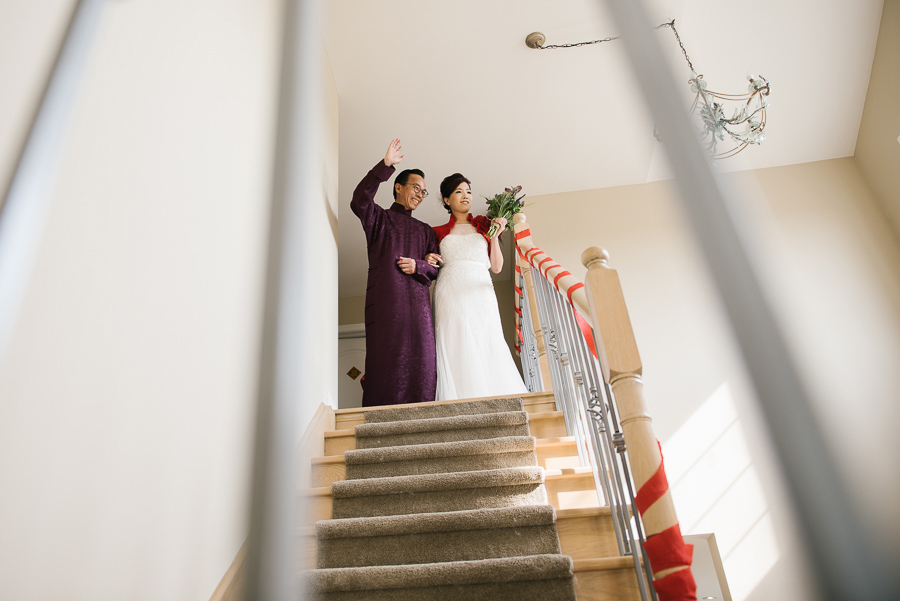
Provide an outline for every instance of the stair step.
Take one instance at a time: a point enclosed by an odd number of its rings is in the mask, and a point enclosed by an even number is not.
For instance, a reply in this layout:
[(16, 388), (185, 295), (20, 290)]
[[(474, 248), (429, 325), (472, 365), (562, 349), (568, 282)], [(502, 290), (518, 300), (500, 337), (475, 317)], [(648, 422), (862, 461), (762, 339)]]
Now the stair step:
[[(597, 508), (601, 506), (598, 495), (594, 486), (593, 475), (589, 467), (581, 467), (558, 470), (546, 470), (543, 477), (546, 500), (534, 501), (521, 504), (540, 504), (548, 502), (558, 510), (566, 510), (588, 508)], [(300, 493), (305, 504), (304, 513), (301, 518), (301, 523), (311, 525), (317, 521), (342, 516), (333, 514), (332, 503), (331, 486), (303, 489)], [(460, 479), (463, 483), (468, 476), (480, 472), (465, 472), (456, 474), (445, 474)], [(349, 483), (364, 483), (372, 480), (344, 480), (336, 483), (332, 486), (342, 486)], [(429, 476), (403, 476), (408, 479), (425, 478)], [(538, 467), (533, 467), (534, 470), (542, 470)], [(467, 509), (464, 506), (455, 510)], [(388, 480), (384, 478), (377, 480)]]
[[(528, 432), (520, 433), (507, 433), (502, 435), (518, 435), (533, 436), (539, 439), (567, 438), (563, 413), (556, 411), (550, 411), (528, 415)], [(363, 447), (357, 444), (355, 429), (343, 429), (325, 432), (325, 456), (342, 455), (345, 451)]]
[(574, 436), (562, 436), (564, 437), (539, 438), (537, 450), (539, 464), (546, 469), (555, 469), (579, 467), (581, 465), (578, 453), (577, 443)]
[(362, 449), (472, 440), (511, 436), (529, 436), (528, 415), (523, 411), (509, 411), (467, 415), (461, 415), (379, 423), (367, 423), (355, 427), (356, 449)]
[(548, 496), (548, 502), (559, 510), (574, 509), (592, 507), (601, 507), (600, 497), (595, 485), (593, 472), (590, 467), (569, 468), (546, 470), (545, 474)]
[(517, 397), (461, 402), (425, 404), (414, 404), (387, 406), (382, 410), (365, 412), (365, 423), (370, 424), (375, 423), (402, 422), (416, 420), (479, 415), (525, 411), (523, 398)]
[(421, 601), (446, 601), (464, 599), (471, 601), (574, 601), (573, 562), (568, 557), (552, 554), (533, 556), (439, 563), (433, 564), (324, 569), (303, 573), (304, 589), (313, 594), (319, 593), (324, 601), (398, 601), (406, 599)]
[[(561, 438), (539, 439), (536, 444), (537, 465), (549, 469), (573, 468), (580, 466), (575, 439), (574, 437), (563, 437)], [(312, 458), (312, 486), (328, 486), (337, 481), (347, 479), (345, 462), (343, 454), (316, 458)]]
[(465, 561), (526, 555), (559, 554), (560, 548), (555, 526), (556, 518), (554, 509), (547, 505), (542, 505), (370, 518), (352, 518), (318, 522), (314, 531), (318, 542), (318, 568), (353, 567), (433, 563), (453, 561)]
[[(335, 429), (350, 429), (366, 422), (366, 415), (396, 409), (397, 406), (390, 405), (377, 407), (344, 409), (335, 411)], [(555, 401), (552, 392), (539, 392), (535, 393), (527, 393), (519, 396), (523, 401), (524, 410), (530, 414), (547, 411), (556, 411)], [(480, 399), (469, 399), (461, 401), (440, 401), (417, 404), (416, 407), (422, 407), (469, 403), (498, 398), (496, 397), (488, 397)]]
[[(556, 510), (557, 531), (561, 553), (576, 560), (609, 557), (617, 557), (619, 552), (612, 520), (610, 507), (592, 507), (578, 509)], [(316, 567), (316, 530), (312, 525), (300, 529), (300, 538), (299, 545), (301, 554), (300, 567), (305, 570)]]
[(544, 474), (541, 468), (533, 466), (458, 473), (347, 480), (334, 483), (331, 488), (333, 502), (332, 513), (334, 518), (366, 517), (415, 513), (427, 513), (523, 505), (546, 504), (547, 494), (543, 486)]
[[(514, 399), (500, 398), (338, 411), (334, 431), (325, 434), (326, 457), (313, 462), (313, 483), (324, 485), (300, 492), (304, 523), (328, 518), (314, 527), (301, 528), (300, 564), (311, 569), (317, 561), (322, 568), (306, 574), (306, 579), (327, 601), (380, 601), (466, 599), (501, 601), (508, 599), (575, 599), (576, 588), (579, 601), (640, 599), (632, 557), (619, 558), (611, 510), (601, 507), (591, 468), (580, 466), (576, 441), (567, 435), (563, 413), (556, 411), (552, 393)], [(565, 566), (565, 578), (546, 578), (540, 563)], [(557, 509), (548, 506), (538, 507), (549, 500)], [(518, 565), (523, 577), (514, 577)]]
[(345, 452), (346, 479), (355, 479), (486, 470), (498, 468), (532, 466), (536, 464), (536, 439), (529, 436), (511, 436), (479, 440), (471, 440), (381, 448), (360, 449)]
[(576, 594), (578, 601), (641, 601), (640, 590), (633, 560), (629, 555), (625, 557), (610, 557), (575, 560), (574, 565), (576, 586)]

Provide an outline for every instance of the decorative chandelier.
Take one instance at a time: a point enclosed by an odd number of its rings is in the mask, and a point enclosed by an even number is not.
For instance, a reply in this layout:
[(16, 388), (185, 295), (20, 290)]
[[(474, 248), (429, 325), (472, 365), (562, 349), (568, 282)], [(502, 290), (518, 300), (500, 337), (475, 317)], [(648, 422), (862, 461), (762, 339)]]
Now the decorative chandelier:
[[(766, 114), (770, 85), (764, 76), (748, 76), (749, 84), (747, 93), (738, 95), (721, 93), (710, 90), (702, 74), (696, 72), (677, 31), (674, 19), (655, 28), (671, 28), (693, 76), (688, 82), (691, 90), (695, 95), (690, 111), (691, 116), (697, 115), (702, 123), (699, 133), (701, 139), (706, 145), (707, 152), (715, 159), (733, 157), (751, 144), (760, 144), (765, 140)], [(542, 50), (578, 47), (617, 40), (618, 36), (576, 43), (545, 45), (546, 38), (541, 32), (533, 32), (526, 37), (526, 45), (530, 48)], [(732, 117), (726, 118), (726, 109), (734, 106)], [(718, 143), (727, 141), (723, 149)], [(659, 139), (658, 133), (653, 133)]]

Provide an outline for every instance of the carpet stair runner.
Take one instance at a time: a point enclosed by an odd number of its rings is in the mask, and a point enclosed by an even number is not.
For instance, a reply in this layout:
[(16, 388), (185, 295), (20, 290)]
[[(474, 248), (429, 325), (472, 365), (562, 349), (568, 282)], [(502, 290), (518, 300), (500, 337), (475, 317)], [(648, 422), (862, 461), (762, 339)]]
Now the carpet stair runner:
[(346, 479), (332, 484), (333, 518), (316, 523), (317, 568), (302, 575), (311, 597), (326, 601), (399, 600), (441, 601), (454, 599), (575, 601), (572, 559), (560, 554), (555, 509), (547, 503), (543, 469), (536, 465), (535, 446), (521, 398), (403, 407), (366, 412), (366, 423), (355, 427), (357, 450), (345, 451)]

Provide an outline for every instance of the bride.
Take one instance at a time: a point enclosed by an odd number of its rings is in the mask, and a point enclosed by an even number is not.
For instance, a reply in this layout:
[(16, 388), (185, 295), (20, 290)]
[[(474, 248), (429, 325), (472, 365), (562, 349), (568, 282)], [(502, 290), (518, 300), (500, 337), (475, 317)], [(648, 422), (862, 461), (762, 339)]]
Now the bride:
[[(523, 393), (527, 391), (503, 336), (498, 307), (489, 270), (498, 274), (502, 268), (503, 258), (499, 244), (499, 233), (503, 231), (507, 222), (502, 218), (491, 220), (484, 216), (472, 216), (469, 212), (472, 200), (470, 181), (461, 174), (456, 173), (445, 178), (440, 187), (443, 204), (451, 215), (449, 223), (434, 228), (439, 242), (439, 254), (430, 254), (425, 258), (431, 265), (442, 264), (434, 290), (435, 338), (437, 365), (437, 401)], [(500, 227), (494, 237), (488, 239), (487, 232), (494, 222)]]

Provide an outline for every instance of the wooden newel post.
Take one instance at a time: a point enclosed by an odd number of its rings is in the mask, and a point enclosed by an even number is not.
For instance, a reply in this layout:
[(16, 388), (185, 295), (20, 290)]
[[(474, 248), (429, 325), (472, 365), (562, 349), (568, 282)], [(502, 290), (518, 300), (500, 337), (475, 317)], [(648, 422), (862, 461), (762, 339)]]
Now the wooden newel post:
[[(618, 410), (635, 485), (638, 492), (660, 469), (662, 458), (643, 393), (642, 366), (617, 272), (608, 266), (608, 251), (593, 246), (582, 253), (582, 263), (588, 268), (585, 284), (593, 325), (605, 348), (606, 361), (601, 364), (605, 379), (610, 383)], [(666, 490), (641, 516), (648, 538), (667, 530), (678, 524), (670, 492)], [(655, 579), (659, 579), (670, 573), (690, 568), (689, 564), (657, 570), (650, 557)]]
[[(527, 295), (532, 327), (535, 334), (541, 378), (544, 391), (552, 391), (553, 388), (542, 328), (536, 298), (530, 263), (516, 253), (515, 257), (522, 274)], [(520, 212), (513, 216), (515, 234), (520, 243), (528, 248), (533, 246), (529, 227), (526, 223), (526, 216)], [(520, 238), (519, 236), (522, 232), (526, 233)]]

